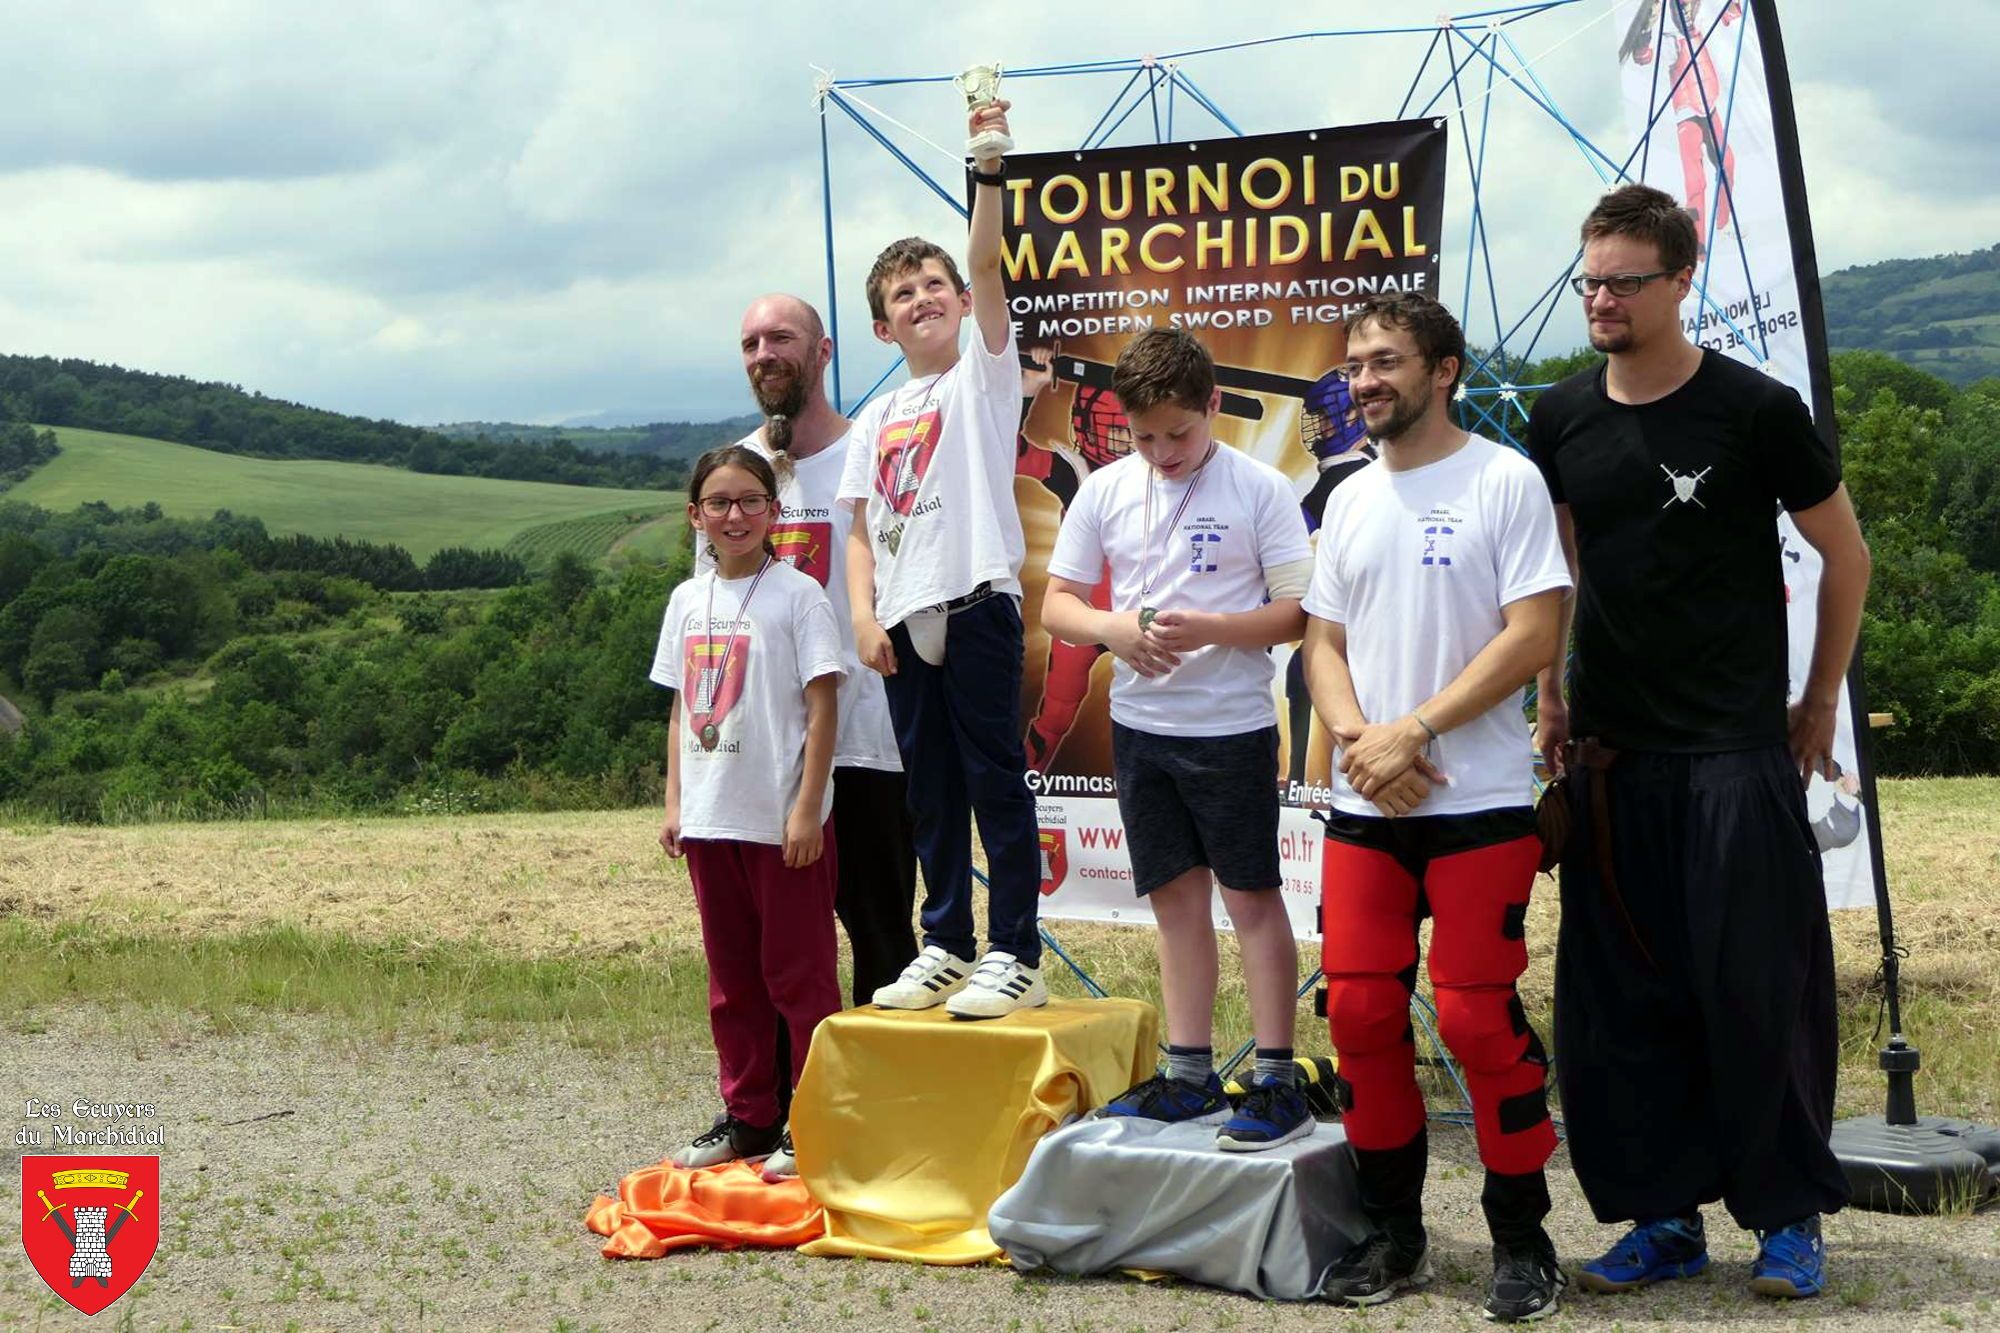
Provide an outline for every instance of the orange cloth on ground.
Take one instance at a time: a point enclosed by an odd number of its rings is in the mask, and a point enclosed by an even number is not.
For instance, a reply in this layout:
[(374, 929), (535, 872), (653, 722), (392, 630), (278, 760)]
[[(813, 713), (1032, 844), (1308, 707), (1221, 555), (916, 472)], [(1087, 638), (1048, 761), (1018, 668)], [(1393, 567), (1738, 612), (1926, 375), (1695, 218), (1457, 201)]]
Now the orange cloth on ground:
[(1157, 1015), (1136, 999), (1058, 1000), (993, 1021), (953, 1021), (941, 1007), (919, 1012), (859, 1009), (830, 1016), (817, 1027), (790, 1119), (801, 1176), (825, 1209), (825, 1235), (800, 1249), (804, 1253), (968, 1265), (1000, 1256), (985, 1227), (990, 1204), (1019, 1179), (1035, 1143), (1050, 1129), (1101, 1104), (1155, 1071)]
[(666, 1162), (632, 1172), (620, 1181), (618, 1199), (599, 1195), (587, 1211), (585, 1226), (608, 1239), (601, 1250), (606, 1258), (658, 1258), (675, 1249), (704, 1245), (725, 1248), (752, 1246), (791, 1248), (824, 1233), (823, 1212), (799, 1179), (769, 1185), (761, 1179), (761, 1163), (732, 1162), (690, 1170)]

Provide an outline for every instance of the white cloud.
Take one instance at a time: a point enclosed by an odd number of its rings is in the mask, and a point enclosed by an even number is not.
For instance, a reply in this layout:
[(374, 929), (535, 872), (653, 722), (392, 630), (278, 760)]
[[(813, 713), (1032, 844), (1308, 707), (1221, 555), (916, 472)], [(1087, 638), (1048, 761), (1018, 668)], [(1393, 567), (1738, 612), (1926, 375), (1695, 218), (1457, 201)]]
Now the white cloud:
[[(773, 287), (824, 300), (819, 153), (810, 64), (850, 77), (941, 74), (994, 57), (1016, 69), (1277, 36), (1291, 25), (1189, 0), (1080, 6), (1048, 0), (948, 10), (931, 1), (870, 6), (615, 3), (562, 7), (548, 0), (408, 6), (372, 0), (316, 10), (246, 1), (97, 2), (12, 14), (9, 47), (19, 53), (0, 139), (0, 349), (79, 356), (231, 382), (348, 411), (421, 420), (503, 416), (544, 419), (615, 406), (712, 416), (746, 408), (732, 338), (743, 301)], [(2000, 238), (2000, 150), (1960, 101), (1985, 78), (1969, 28), (1983, 5), (1939, 3), (1900, 13), (1890, 42), (1877, 5), (1783, 3), (1819, 249), (1827, 267), (1986, 245)], [(1409, 25), (1408, 36), (1279, 44), (1188, 61), (1194, 80), (1248, 131), (1392, 118), (1435, 27), (1436, 0), (1332, 8), (1324, 25)], [(1482, 197), (1504, 324), (1553, 278), (1599, 179), (1565, 133), (1504, 80), (1495, 84)], [(837, 112), (831, 121), (841, 324), (850, 395), (888, 364), (868, 332), (859, 281), (880, 243), (915, 230), (955, 244), (963, 223)], [(1605, 59), (1604, 0), (1583, 0), (1507, 30), (1575, 125), (1606, 146), (1625, 137)], [(1126, 78), (1122, 75), (1014, 80), (1024, 150), (1078, 143)], [(963, 132), (958, 101), (946, 83), (859, 93), (949, 151)], [(1465, 142), (1454, 128), (1444, 292), (1460, 301), (1470, 223)], [(955, 193), (956, 165), (900, 130), (888, 133)], [(1476, 135), (1488, 69), (1476, 60), (1459, 72)], [(1219, 132), (1180, 95), (1172, 105), (1178, 135)], [(1122, 142), (1152, 135), (1150, 103), (1125, 124)], [(1566, 306), (1541, 346), (1571, 346)], [(1476, 301), (1466, 319), (1476, 338), (1493, 323)]]

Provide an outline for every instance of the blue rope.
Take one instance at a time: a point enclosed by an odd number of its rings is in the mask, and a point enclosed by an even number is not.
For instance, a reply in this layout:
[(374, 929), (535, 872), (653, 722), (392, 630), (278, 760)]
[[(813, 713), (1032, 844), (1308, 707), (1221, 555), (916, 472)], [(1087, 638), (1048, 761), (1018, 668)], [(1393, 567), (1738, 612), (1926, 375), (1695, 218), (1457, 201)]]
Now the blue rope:
[[(1142, 93), (1134, 98), (1131, 104), (1120, 117), (1098, 140), (1095, 146), (1102, 147), (1123, 125), (1146, 101), (1148, 93)], [(1155, 127), (1156, 137), (1158, 132), (1157, 110), (1155, 108)]]
[(1080, 151), (1089, 149), (1098, 132), (1116, 111), (1127, 93), (1139, 79), (1141, 71), (1135, 68), (1131, 77), (1118, 93), (1093, 127), (1084, 137), (1080, 145)]
[[(834, 226), (831, 193), (830, 160), (827, 125), (823, 103), (820, 110), (820, 142), (828, 314), (828, 328), (837, 330), (839, 325), (836, 276)], [(842, 399), (840, 357), (834, 356), (832, 365), (833, 393), (836, 410), (846, 414), (847, 408)]]
[[(1769, 360), (1770, 352), (1765, 322), (1757, 313), (1754, 301), (1757, 284), (1751, 272), (1746, 243), (1740, 225), (1734, 228), (1736, 244), (1746, 288), (1753, 296), (1749, 312), (1759, 345), (1750, 351), (1760, 363)], [(1740, 86), (1742, 53), (1753, 17), (1750, 11), (1745, 11), (1739, 29), (1737, 46), (1733, 62), (1729, 104), (1725, 112), (1720, 142), (1725, 150), (1730, 141), (1736, 92)], [(1734, 217), (1733, 183), (1721, 162), (1715, 164), (1718, 183), (1716, 209), (1727, 199)], [(1713, 255), (1714, 215), (1712, 211), (1708, 233), (1710, 243), (1708, 254)], [(1726, 150), (1722, 155), (1726, 161)]]
[(1398, 109), (1396, 119), (1400, 120), (1405, 118), (1411, 101), (1414, 98), (1436, 50), (1447, 29), (1439, 28), (1434, 32), (1423, 57)]
[(1147, 95), (1151, 110), (1153, 125), (1153, 140), (1155, 144), (1163, 142), (1159, 103), (1157, 92), (1161, 79), (1156, 65), (1149, 69)]
[(1176, 67), (1172, 75), (1182, 83), (1186, 91), (1219, 122), (1239, 138), (1245, 134), (1211, 99), (1196, 86), (1188, 75)]
[(969, 219), (969, 210), (965, 204), (946, 190), (896, 145), (866, 120), (849, 104), (835, 93), (829, 92), (829, 99), (842, 110), (873, 139), (884, 148), (957, 212), (962, 219)]
[[(1540, 97), (1530, 96), (1530, 100), (1551, 116), (1578, 146), (1586, 161), (1599, 177), (1600, 183), (1609, 184), (1610, 178), (1598, 160), (1609, 163), (1608, 155), (1598, 152), (1588, 139), (1577, 131), (1568, 118), (1556, 105), (1556, 98), (1535, 72), (1532, 64), (1503, 29), (1497, 33), (1523, 71), (1533, 83)], [(1506, 74), (1510, 82), (1526, 96), (1526, 92), (1510, 74)]]
[(859, 407), (872, 400), (886, 382), (900, 369), (905, 365), (905, 358), (899, 353), (890, 365), (865, 393), (856, 402), (855, 406)]
[[(1045, 947), (1055, 953), (1068, 967), (1093, 998), (1102, 999), (1108, 998), (1108, 994), (1062, 947), (1051, 932), (1044, 926), (1038, 925), (1038, 933)], [(979, 876), (983, 883), (985, 877)]]
[(1166, 138), (1161, 142), (1171, 142), (1174, 137), (1175, 98), (1177, 89), (1176, 81), (1169, 77), (1165, 79), (1168, 92), (1166, 128)]

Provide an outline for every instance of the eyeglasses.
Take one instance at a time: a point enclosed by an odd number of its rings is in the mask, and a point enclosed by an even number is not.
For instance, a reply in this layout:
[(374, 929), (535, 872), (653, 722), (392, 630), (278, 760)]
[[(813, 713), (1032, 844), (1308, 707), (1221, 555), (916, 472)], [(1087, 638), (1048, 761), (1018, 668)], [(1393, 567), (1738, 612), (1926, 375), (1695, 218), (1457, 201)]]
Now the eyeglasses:
[(1411, 358), (1401, 354), (1385, 354), (1370, 357), (1367, 361), (1351, 360), (1335, 367), (1336, 372), (1345, 380), (1352, 381), (1360, 377), (1364, 370), (1370, 371), (1379, 377), (1385, 377), (1394, 373), (1403, 363)]
[(745, 518), (763, 515), (771, 505), (772, 497), (765, 494), (751, 494), (739, 498), (707, 497), (699, 500), (699, 507), (705, 515), (714, 518), (726, 518), (732, 507), (739, 510)]
[(1593, 275), (1576, 275), (1570, 279), (1570, 285), (1577, 294), (1586, 298), (1593, 297), (1602, 289), (1608, 287), (1615, 297), (1630, 297), (1636, 295), (1647, 282), (1660, 277), (1670, 275), (1679, 270), (1662, 270), (1643, 274), (1628, 273), (1599, 276)]

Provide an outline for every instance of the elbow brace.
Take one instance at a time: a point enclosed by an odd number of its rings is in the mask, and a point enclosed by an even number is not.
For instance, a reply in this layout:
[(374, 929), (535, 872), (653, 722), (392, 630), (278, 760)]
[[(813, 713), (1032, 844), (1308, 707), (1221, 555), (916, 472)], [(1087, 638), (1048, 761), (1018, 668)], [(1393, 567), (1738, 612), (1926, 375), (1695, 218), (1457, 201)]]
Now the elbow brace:
[(1273, 601), (1285, 599), (1302, 599), (1309, 587), (1314, 563), (1311, 557), (1267, 568), (1265, 572), (1268, 598)]

